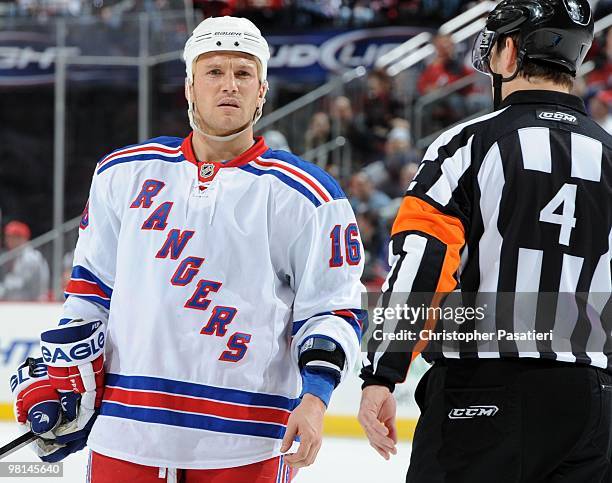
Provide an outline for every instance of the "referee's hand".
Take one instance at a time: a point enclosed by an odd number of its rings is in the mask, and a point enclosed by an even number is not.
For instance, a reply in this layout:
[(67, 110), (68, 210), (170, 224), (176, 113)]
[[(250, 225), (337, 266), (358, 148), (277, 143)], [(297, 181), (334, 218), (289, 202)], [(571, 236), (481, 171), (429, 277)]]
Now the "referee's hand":
[(396, 414), (396, 400), (387, 387), (382, 386), (372, 385), (363, 389), (358, 419), (366, 434), (371, 445), (385, 460), (389, 460), (391, 454), (396, 454), (397, 433), (395, 420)]

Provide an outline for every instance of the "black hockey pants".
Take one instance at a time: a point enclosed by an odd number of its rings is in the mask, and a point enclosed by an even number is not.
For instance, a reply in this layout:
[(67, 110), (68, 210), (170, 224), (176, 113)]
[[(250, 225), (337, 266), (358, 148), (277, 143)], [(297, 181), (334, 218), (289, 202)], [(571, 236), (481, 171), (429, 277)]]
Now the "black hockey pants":
[(477, 360), (446, 360), (436, 362), (419, 383), (415, 396), (422, 412), (415, 433), (406, 483), (612, 483), (611, 455), (612, 451), (612, 374), (592, 367), (537, 359), (481, 359)]

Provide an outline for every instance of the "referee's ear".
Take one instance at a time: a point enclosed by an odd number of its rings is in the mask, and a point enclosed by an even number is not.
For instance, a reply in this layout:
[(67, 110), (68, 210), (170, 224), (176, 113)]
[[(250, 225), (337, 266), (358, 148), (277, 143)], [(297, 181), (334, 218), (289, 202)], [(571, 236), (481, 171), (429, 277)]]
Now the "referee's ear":
[(517, 62), (518, 50), (515, 41), (510, 37), (506, 37), (504, 41), (503, 49), (499, 50), (496, 45), (493, 51), (492, 59), (496, 65), (497, 69), (492, 69), (496, 72), (500, 74), (504, 77), (509, 77), (515, 73), (517, 66)]

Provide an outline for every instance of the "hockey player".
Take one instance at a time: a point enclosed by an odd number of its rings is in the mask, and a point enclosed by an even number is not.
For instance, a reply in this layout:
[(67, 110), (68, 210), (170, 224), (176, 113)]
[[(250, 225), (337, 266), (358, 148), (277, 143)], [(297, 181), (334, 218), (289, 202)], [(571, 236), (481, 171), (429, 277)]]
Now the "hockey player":
[[(185, 90), (192, 133), (185, 139), (161, 137), (117, 150), (102, 158), (95, 170), (88, 205), (82, 220), (63, 317), (58, 326), (41, 334), (42, 359), (28, 361), (12, 379), (18, 422), (45, 437), (36, 444), (41, 459), (54, 462), (87, 444), (90, 449), (89, 478), (93, 483), (133, 481), (241, 482), (290, 481), (295, 469), (312, 464), (321, 444), (323, 415), (333, 389), (355, 363), (361, 335), (362, 247), (353, 212), (338, 184), (322, 170), (286, 152), (269, 150), (263, 138), (254, 138), (253, 126), (261, 115), (267, 89), (268, 44), (250, 20), (224, 17), (204, 19), (187, 41), (184, 52), (187, 76)], [(296, 453), (287, 453), (297, 436), (300, 442)]]
[[(405, 379), (411, 361), (419, 351), (433, 366), (420, 381), (415, 394), (421, 413), (414, 436), (407, 483), (524, 482), (608, 482), (612, 476), (612, 339), (611, 335), (612, 171), (612, 138), (587, 115), (582, 99), (569, 94), (574, 78), (592, 42), (594, 23), (587, 0), (502, 0), (491, 13), (474, 47), (474, 66), (492, 77), (495, 111), (447, 130), (428, 148), (414, 181), (410, 184), (394, 224), (390, 253), (393, 266), (384, 288), (384, 300), (420, 300), (428, 296), (434, 309), (443, 295), (458, 289), (469, 307), (484, 314), (464, 323), (463, 332), (483, 335), (482, 342), (436, 344), (421, 339), (399, 351), (397, 345), (373, 345), (361, 374), (364, 381), (359, 419), (375, 449), (388, 460), (396, 445), (394, 386)], [(437, 321), (439, 335), (452, 328), (455, 321)], [(521, 337), (532, 332), (553, 337), (523, 342)], [(487, 343), (486, 334), (512, 333), (517, 339), (498, 337)], [(434, 317), (418, 323), (436, 324)], [(395, 327), (407, 325), (400, 319)]]

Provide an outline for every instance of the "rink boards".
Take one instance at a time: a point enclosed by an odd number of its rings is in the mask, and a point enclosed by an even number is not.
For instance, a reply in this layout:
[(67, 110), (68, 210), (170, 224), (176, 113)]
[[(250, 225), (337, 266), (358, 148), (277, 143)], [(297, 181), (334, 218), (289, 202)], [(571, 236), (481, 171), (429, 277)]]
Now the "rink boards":
[[(39, 353), (38, 345), (39, 335), (41, 331), (53, 325), (60, 317), (62, 304), (50, 303), (0, 303), (0, 377), (0, 420), (13, 420), (12, 399), (9, 384), (9, 379), (14, 370), (26, 357)], [(342, 385), (334, 392), (325, 420), (325, 434), (336, 436), (365, 437), (359, 425), (356, 418), (359, 405), (361, 380), (357, 377), (358, 371), (356, 367)], [(415, 361), (405, 384), (398, 386), (395, 393), (398, 404), (398, 428), (401, 439), (410, 439), (419, 413), (413, 398), (414, 390), (420, 377), (428, 366), (420, 358)]]

